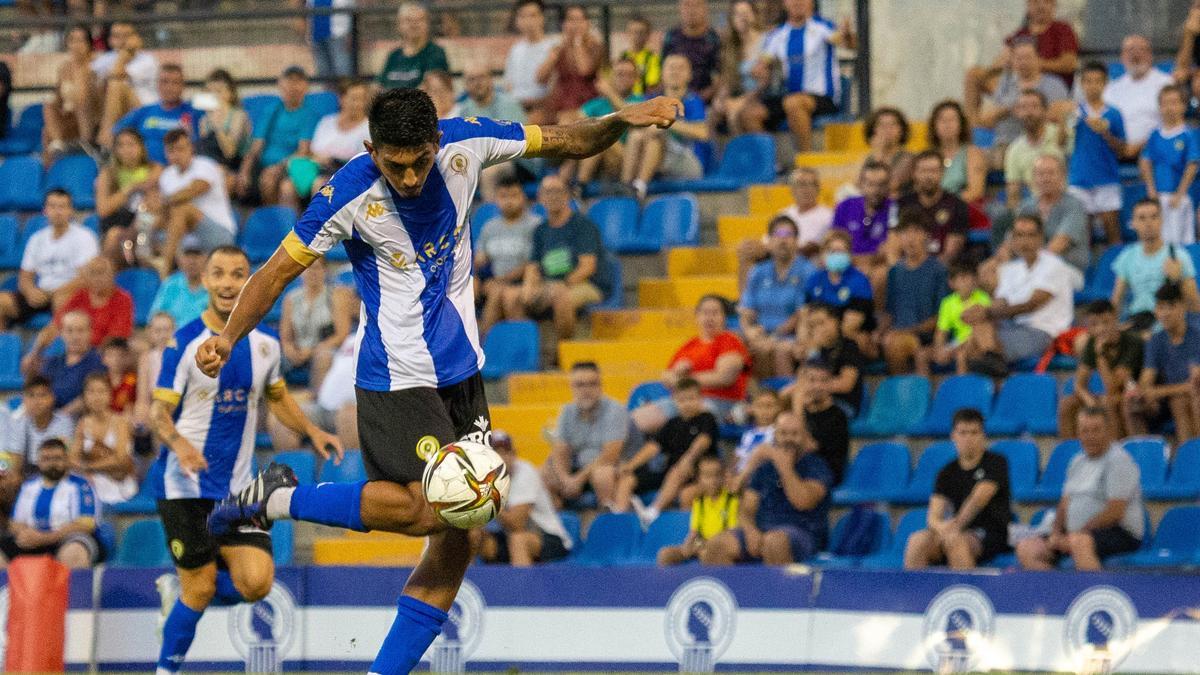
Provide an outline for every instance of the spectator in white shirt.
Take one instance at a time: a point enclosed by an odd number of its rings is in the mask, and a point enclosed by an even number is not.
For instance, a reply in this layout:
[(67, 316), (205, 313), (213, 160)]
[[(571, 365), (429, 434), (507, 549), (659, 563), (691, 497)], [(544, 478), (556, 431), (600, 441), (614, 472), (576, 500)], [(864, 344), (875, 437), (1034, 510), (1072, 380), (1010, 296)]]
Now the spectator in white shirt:
[(1121, 46), (1120, 59), (1126, 71), (1123, 75), (1109, 82), (1104, 91), (1103, 101), (1118, 110), (1124, 122), (1127, 143), (1125, 158), (1137, 157), (1153, 129), (1161, 124), (1158, 106), (1158, 96), (1163, 87), (1174, 83), (1172, 77), (1154, 67), (1152, 47), (1148, 39), (1143, 36), (1134, 34), (1126, 37)]
[(491, 444), (507, 465), (511, 479), (508, 500), (504, 509), (497, 518), (498, 532), (491, 527), (470, 532), (477, 539), (480, 555), (485, 562), (509, 563), (514, 567), (530, 567), (536, 562), (549, 562), (566, 557), (572, 549), (573, 543), (554, 507), (554, 502), (537, 469), (527, 461), (518, 457), (509, 434), (498, 429), (491, 433)]
[(117, 21), (112, 25), (109, 36), (110, 51), (103, 53), (92, 61), (91, 67), (104, 88), (104, 103), (97, 142), (104, 147), (112, 147), (114, 125), (127, 113), (139, 107), (152, 104), (159, 100), (157, 77), (158, 73), (158, 63), (154, 55), (143, 49), (143, 42), (135, 27), (130, 23)]
[[(793, 170), (789, 176), (789, 183), (794, 203), (778, 212), (776, 216), (786, 216), (796, 224), (798, 231), (797, 241), (801, 254), (811, 258), (819, 251), (822, 242), (832, 223), (833, 209), (818, 202), (821, 187), (819, 174), (816, 169), (809, 167), (800, 167)], [(769, 237), (769, 232), (761, 238), (745, 240), (738, 245), (739, 287), (744, 283), (746, 276), (753, 265), (766, 259), (768, 254), (767, 243)]]
[(514, 23), (521, 37), (510, 49), (506, 59), (504, 78), (506, 87), (528, 113), (527, 122), (531, 124), (546, 123), (550, 121), (543, 108), (550, 84), (539, 83), (536, 76), (539, 67), (548, 60), (559, 39), (545, 34), (545, 14), (543, 0), (517, 0), (514, 9)]
[(364, 152), (364, 141), (369, 140), (367, 112), (371, 96), (368, 84), (360, 81), (345, 81), (338, 87), (339, 111), (321, 118), (314, 132), (311, 147), (313, 158), (320, 166), (324, 175), (330, 175), (357, 154)]
[(71, 196), (62, 189), (52, 189), (46, 193), (42, 212), (49, 224), (28, 238), (21, 262), (17, 290), (9, 292), (0, 292), (0, 330), (8, 324), (23, 324), (34, 316), (67, 299), (78, 286), (79, 270), (99, 253), (99, 243), (95, 233), (71, 221), (74, 214)]
[(226, 178), (223, 168), (212, 159), (196, 155), (192, 141), (187, 130), (175, 129), (165, 135), (164, 142), (169, 164), (160, 177), (159, 185), (164, 207), (164, 217), (158, 222), (166, 224), (166, 238), (158, 264), (160, 272), (164, 277), (170, 273), (175, 263), (175, 256), (181, 240), (188, 233), (193, 234), (203, 249), (207, 251), (234, 242), (236, 230), (231, 204), (226, 189)]
[(55, 410), (55, 399), (50, 381), (40, 375), (35, 375), (27, 380), (22, 390), (22, 405), (12, 417), (3, 449), (10, 457), (9, 473), (21, 480), (35, 470), (38, 457), (38, 450), (44, 441), (55, 437), (65, 441), (73, 437), (75, 429), (74, 422), (65, 412)]

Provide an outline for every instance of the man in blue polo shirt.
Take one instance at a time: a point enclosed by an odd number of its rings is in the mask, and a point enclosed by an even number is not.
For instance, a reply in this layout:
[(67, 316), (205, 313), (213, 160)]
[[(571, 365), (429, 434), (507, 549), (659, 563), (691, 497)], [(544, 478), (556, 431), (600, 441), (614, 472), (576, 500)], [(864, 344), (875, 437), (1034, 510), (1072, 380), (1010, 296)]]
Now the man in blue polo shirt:
[(1070, 157), (1068, 178), (1071, 193), (1083, 203), (1089, 215), (1102, 223), (1109, 245), (1120, 243), (1121, 237), (1118, 215), (1122, 205), (1122, 195), (1119, 176), (1118, 157), (1124, 153), (1126, 136), (1123, 119), (1119, 111), (1103, 102), (1103, 92), (1108, 80), (1107, 66), (1097, 61), (1091, 61), (1084, 65), (1080, 82), (1085, 101), (1078, 106), (1074, 126), (1074, 151)]
[(804, 286), (816, 268), (797, 252), (798, 226), (786, 215), (778, 215), (772, 219), (768, 227), (769, 241), (769, 259), (755, 265), (749, 274), (741, 295), (739, 310), (740, 328), (762, 376), (791, 375), (794, 371), (791, 353), (799, 309), (802, 304)]
[(196, 136), (200, 114), (191, 104), (183, 100), (185, 81), (181, 67), (176, 64), (164, 64), (159, 69), (157, 84), (160, 101), (137, 108), (120, 119), (114, 126), (114, 133), (126, 128), (133, 128), (140, 133), (144, 141), (149, 158), (160, 164), (167, 164), (164, 142), (165, 135), (173, 129), (180, 128), (188, 130), (194, 141)]

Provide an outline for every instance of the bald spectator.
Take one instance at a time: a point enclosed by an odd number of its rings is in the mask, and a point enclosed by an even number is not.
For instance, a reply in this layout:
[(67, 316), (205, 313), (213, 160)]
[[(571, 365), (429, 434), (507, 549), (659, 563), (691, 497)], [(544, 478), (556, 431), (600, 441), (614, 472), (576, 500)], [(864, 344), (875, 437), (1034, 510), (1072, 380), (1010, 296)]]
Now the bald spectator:
[(1151, 133), (1161, 122), (1158, 106), (1158, 95), (1164, 87), (1174, 83), (1170, 75), (1154, 68), (1152, 45), (1146, 37), (1134, 34), (1126, 37), (1121, 44), (1120, 60), (1125, 69), (1125, 73), (1107, 84), (1103, 96), (1104, 102), (1118, 110), (1123, 118), (1127, 143), (1125, 158), (1137, 157)]
[(1081, 274), (1085, 273), (1091, 262), (1091, 230), (1084, 205), (1073, 195), (1067, 192), (1065, 164), (1060, 154), (1045, 154), (1036, 159), (1033, 168), (1033, 194), (1020, 205), (1019, 212), (1036, 214), (1043, 222), (1047, 241), (1046, 250), (1062, 258)]
[(1146, 185), (1148, 198), (1158, 198), (1162, 211), (1164, 241), (1184, 245), (1196, 242), (1195, 207), (1190, 196), (1190, 189), (1200, 166), (1200, 140), (1193, 129), (1187, 126), (1184, 119), (1187, 95), (1181, 86), (1173, 85), (1163, 88), (1157, 95), (1162, 123), (1150, 133), (1138, 160), (1139, 172)]
[(378, 83), (383, 89), (404, 88), (414, 88), (420, 85), (426, 73), (433, 70), (450, 71), (449, 65), (444, 50), (430, 40), (430, 18), (428, 9), (418, 2), (403, 2), (397, 12), (397, 24), (401, 45), (390, 53), (378, 77)]
[(467, 62), (463, 70), (463, 80), (466, 97), (459, 105), (459, 114), (465, 117), (483, 117), (500, 120), (505, 120), (524, 123), (526, 117), (524, 109), (509, 93), (497, 88), (488, 63), (482, 60), (475, 59)]
[(1020, 135), (1023, 125), (1018, 107), (1024, 92), (1032, 90), (1040, 93), (1045, 114), (1052, 114), (1059, 120), (1070, 111), (1073, 105), (1068, 88), (1059, 77), (1044, 72), (1034, 44), (1026, 39), (1014, 44), (1011, 50), (1011, 68), (1005, 71), (990, 100), (973, 106), (969, 97), (965, 111), (974, 125), (995, 128), (995, 146), (998, 156), (1002, 156), (1003, 149)]
[(1056, 19), (1056, 2), (1052, 0), (1027, 0), (1025, 19), (1019, 29), (1005, 39), (1005, 44), (1000, 53), (990, 66), (969, 68), (965, 78), (964, 97), (968, 110), (977, 111), (982, 95), (993, 91), (996, 78), (1014, 68), (1016, 45), (1021, 42), (1028, 42), (1034, 46), (1036, 54), (1042, 63), (1041, 68), (1056, 77), (1065, 88), (1069, 91), (1078, 63), (1079, 44), (1076, 34), (1068, 23)]
[(47, 359), (41, 368), (41, 375), (49, 380), (54, 393), (55, 407), (71, 415), (78, 415), (82, 409), (81, 397), (84, 380), (91, 372), (107, 372), (99, 352), (91, 346), (90, 340), (92, 332), (91, 319), (85, 311), (76, 310), (64, 314), (60, 322), (60, 331), (65, 349), (64, 353)]
[(1010, 209), (1016, 209), (1023, 197), (1023, 190), (1032, 188), (1034, 161), (1041, 155), (1051, 154), (1063, 157), (1070, 148), (1069, 130), (1052, 121), (1046, 97), (1038, 90), (1026, 90), (1020, 94), (1015, 110), (1016, 117), (1021, 122), (1022, 132), (1006, 150), (1004, 157), (1004, 168), (1007, 204)]
[(665, 62), (666, 57), (673, 54), (681, 54), (687, 59), (691, 67), (689, 88), (694, 91), (705, 101), (711, 101), (717, 88), (714, 78), (720, 69), (721, 39), (711, 24), (710, 8), (707, 0), (679, 0), (678, 5), (680, 24), (667, 32), (663, 38), (662, 56)]

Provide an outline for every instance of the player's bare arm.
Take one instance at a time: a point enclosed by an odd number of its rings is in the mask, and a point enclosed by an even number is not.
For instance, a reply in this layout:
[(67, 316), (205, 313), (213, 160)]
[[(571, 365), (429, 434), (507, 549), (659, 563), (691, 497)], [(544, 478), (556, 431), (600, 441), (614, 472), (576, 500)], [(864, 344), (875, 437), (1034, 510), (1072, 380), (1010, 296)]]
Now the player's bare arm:
[(340, 464), (344, 456), (344, 449), (340, 440), (335, 436), (324, 431), (310, 420), (302, 411), (286, 387), (282, 383), (277, 387), (269, 388), (265, 396), (269, 411), (286, 427), (296, 433), (306, 437), (310, 440), (316, 453), (325, 461), (333, 456), (335, 464)]
[(264, 266), (252, 275), (242, 290), (237, 303), (220, 335), (211, 337), (201, 344), (196, 353), (197, 364), (201, 371), (210, 377), (215, 377), (228, 359), (233, 344), (244, 338), (261, 321), (290, 283), (305, 271), (306, 267), (294, 259), (281, 245)]
[(160, 439), (176, 456), (182, 468), (193, 473), (197, 473), (208, 469), (207, 462), (202, 453), (178, 432), (172, 418), (173, 413), (177, 405), (161, 399), (157, 398), (151, 403), (150, 418), (153, 430)]
[(581, 120), (567, 125), (553, 125), (541, 127), (541, 147), (530, 155), (555, 159), (580, 159), (594, 155), (613, 145), (629, 128), (655, 126), (661, 128), (670, 127), (682, 112), (682, 104), (677, 98), (661, 96), (650, 100), (634, 104), (602, 117)]

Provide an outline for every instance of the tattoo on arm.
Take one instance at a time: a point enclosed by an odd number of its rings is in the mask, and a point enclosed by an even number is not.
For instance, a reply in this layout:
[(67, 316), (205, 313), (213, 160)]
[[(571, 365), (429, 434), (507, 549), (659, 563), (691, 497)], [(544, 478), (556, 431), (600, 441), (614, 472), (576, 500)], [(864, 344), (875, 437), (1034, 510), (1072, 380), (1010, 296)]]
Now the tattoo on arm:
[(162, 401), (154, 401), (151, 407), (152, 427), (163, 443), (170, 447), (180, 436), (171, 418), (172, 413)]
[(595, 155), (615, 143), (630, 126), (616, 117), (614, 113), (599, 118), (586, 119), (567, 125), (554, 125), (542, 127), (542, 146), (535, 155), (555, 159), (579, 159)]

